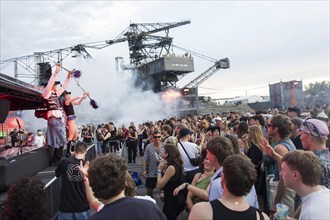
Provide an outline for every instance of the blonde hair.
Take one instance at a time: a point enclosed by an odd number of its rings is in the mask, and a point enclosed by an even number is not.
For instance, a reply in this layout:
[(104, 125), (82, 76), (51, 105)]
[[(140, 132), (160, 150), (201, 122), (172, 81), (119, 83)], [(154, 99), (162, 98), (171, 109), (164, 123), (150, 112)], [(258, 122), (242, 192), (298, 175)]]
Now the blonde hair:
[(249, 141), (251, 145), (251, 143), (255, 144), (263, 153), (263, 148), (261, 146), (261, 141), (263, 138), (263, 134), (261, 129), (260, 126), (254, 125), (253, 125), (249, 127), (249, 134), (250, 136)]

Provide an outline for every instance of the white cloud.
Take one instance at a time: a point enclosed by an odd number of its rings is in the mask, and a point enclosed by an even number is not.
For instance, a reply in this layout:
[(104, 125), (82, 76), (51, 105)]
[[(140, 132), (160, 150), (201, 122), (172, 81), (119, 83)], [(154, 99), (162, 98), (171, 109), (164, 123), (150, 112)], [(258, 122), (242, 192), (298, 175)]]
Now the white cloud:
[[(245, 95), (245, 89), (257, 87), (271, 83), (296, 79), (305, 81), (316, 80), (329, 80), (329, 1), (270, 1), (266, 2), (256, 1), (249, 2), (241, 1), (228, 2), (212, 1), (96, 1), (1, 1), (1, 59), (5, 59), (30, 54), (36, 51), (50, 50), (84, 43), (114, 39), (132, 22), (137, 23), (170, 22), (191, 19), (191, 24), (170, 30), (170, 36), (174, 37), (174, 43), (215, 58), (219, 59), (227, 57), (231, 60), (231, 69), (221, 70), (204, 83), (202, 87), (217, 88), (229, 91), (229, 94), (235, 94)], [(96, 60), (91, 62), (75, 60), (65, 60), (65, 65), (69, 68), (79, 68), (85, 72), (84, 80), (94, 83), (88, 86), (92, 93), (102, 96), (102, 90), (112, 78), (110, 72), (114, 72), (114, 57), (123, 56), (126, 63), (129, 63), (127, 41), (101, 50), (88, 50)], [(189, 74), (178, 82), (178, 86), (183, 86), (211, 66), (212, 63), (195, 58), (195, 73)], [(248, 93), (257, 92), (265, 95), (269, 92), (267, 86), (262, 90), (250, 89)], [(227, 96), (223, 93), (213, 94), (214, 97)], [(200, 92), (211, 92), (201, 88)], [(234, 93), (229, 90), (239, 91)]]

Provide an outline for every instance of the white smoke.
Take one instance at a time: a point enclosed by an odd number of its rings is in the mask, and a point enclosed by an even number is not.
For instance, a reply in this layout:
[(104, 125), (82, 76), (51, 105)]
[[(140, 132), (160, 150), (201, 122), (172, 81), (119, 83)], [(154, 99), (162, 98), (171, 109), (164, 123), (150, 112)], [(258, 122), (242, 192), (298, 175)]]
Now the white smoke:
[(21, 128), (28, 132), (33, 132), (35, 136), (37, 134), (37, 130), (41, 130), (45, 133), (47, 129), (47, 122), (45, 119), (41, 118), (36, 118), (34, 114), (35, 111), (33, 110), (24, 110), (21, 115), (24, 122), (24, 126), (25, 127)]
[(82, 124), (91, 123), (96, 124), (107, 123), (111, 121), (115, 123), (116, 127), (124, 123), (127, 125), (131, 122), (135, 122), (136, 125), (143, 122), (152, 120), (153, 121), (170, 117), (174, 115), (173, 104), (165, 104), (162, 100), (161, 94), (152, 92), (151, 90), (147, 91), (143, 91), (135, 86), (134, 83), (135, 82), (132, 71), (128, 70), (123, 72), (110, 71), (104, 79), (107, 82), (103, 88), (97, 88), (101, 90), (96, 97), (91, 94), (91, 98), (95, 100), (100, 108), (94, 109), (89, 105), (90, 99), (86, 100), (81, 106), (76, 106), (75, 110), (77, 117), (77, 124)]

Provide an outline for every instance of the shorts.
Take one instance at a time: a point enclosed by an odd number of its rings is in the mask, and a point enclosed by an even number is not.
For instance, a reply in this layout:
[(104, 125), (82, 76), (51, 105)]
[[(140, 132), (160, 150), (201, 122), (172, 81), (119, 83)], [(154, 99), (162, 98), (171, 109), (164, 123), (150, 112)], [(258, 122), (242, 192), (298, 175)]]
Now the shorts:
[(66, 120), (67, 118), (67, 122), (68, 121), (76, 119), (76, 116), (74, 115), (70, 115), (68, 116), (67, 116)]
[(151, 189), (152, 189), (156, 188), (157, 180), (157, 178), (155, 177), (147, 177), (145, 183), (145, 187)]

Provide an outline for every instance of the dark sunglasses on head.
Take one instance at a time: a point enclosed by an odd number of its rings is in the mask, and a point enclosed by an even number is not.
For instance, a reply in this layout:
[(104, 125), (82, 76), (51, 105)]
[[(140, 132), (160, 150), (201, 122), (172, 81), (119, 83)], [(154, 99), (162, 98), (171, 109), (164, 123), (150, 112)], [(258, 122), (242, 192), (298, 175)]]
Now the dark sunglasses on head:
[[(303, 123), (302, 125), (307, 128), (307, 129), (312, 136), (319, 137), (321, 136), (316, 126), (313, 124), (307, 121), (309, 120), (307, 118)], [(310, 125), (313, 129), (313, 132), (310, 128)]]
[(154, 138), (161, 138), (161, 136), (154, 136)]

